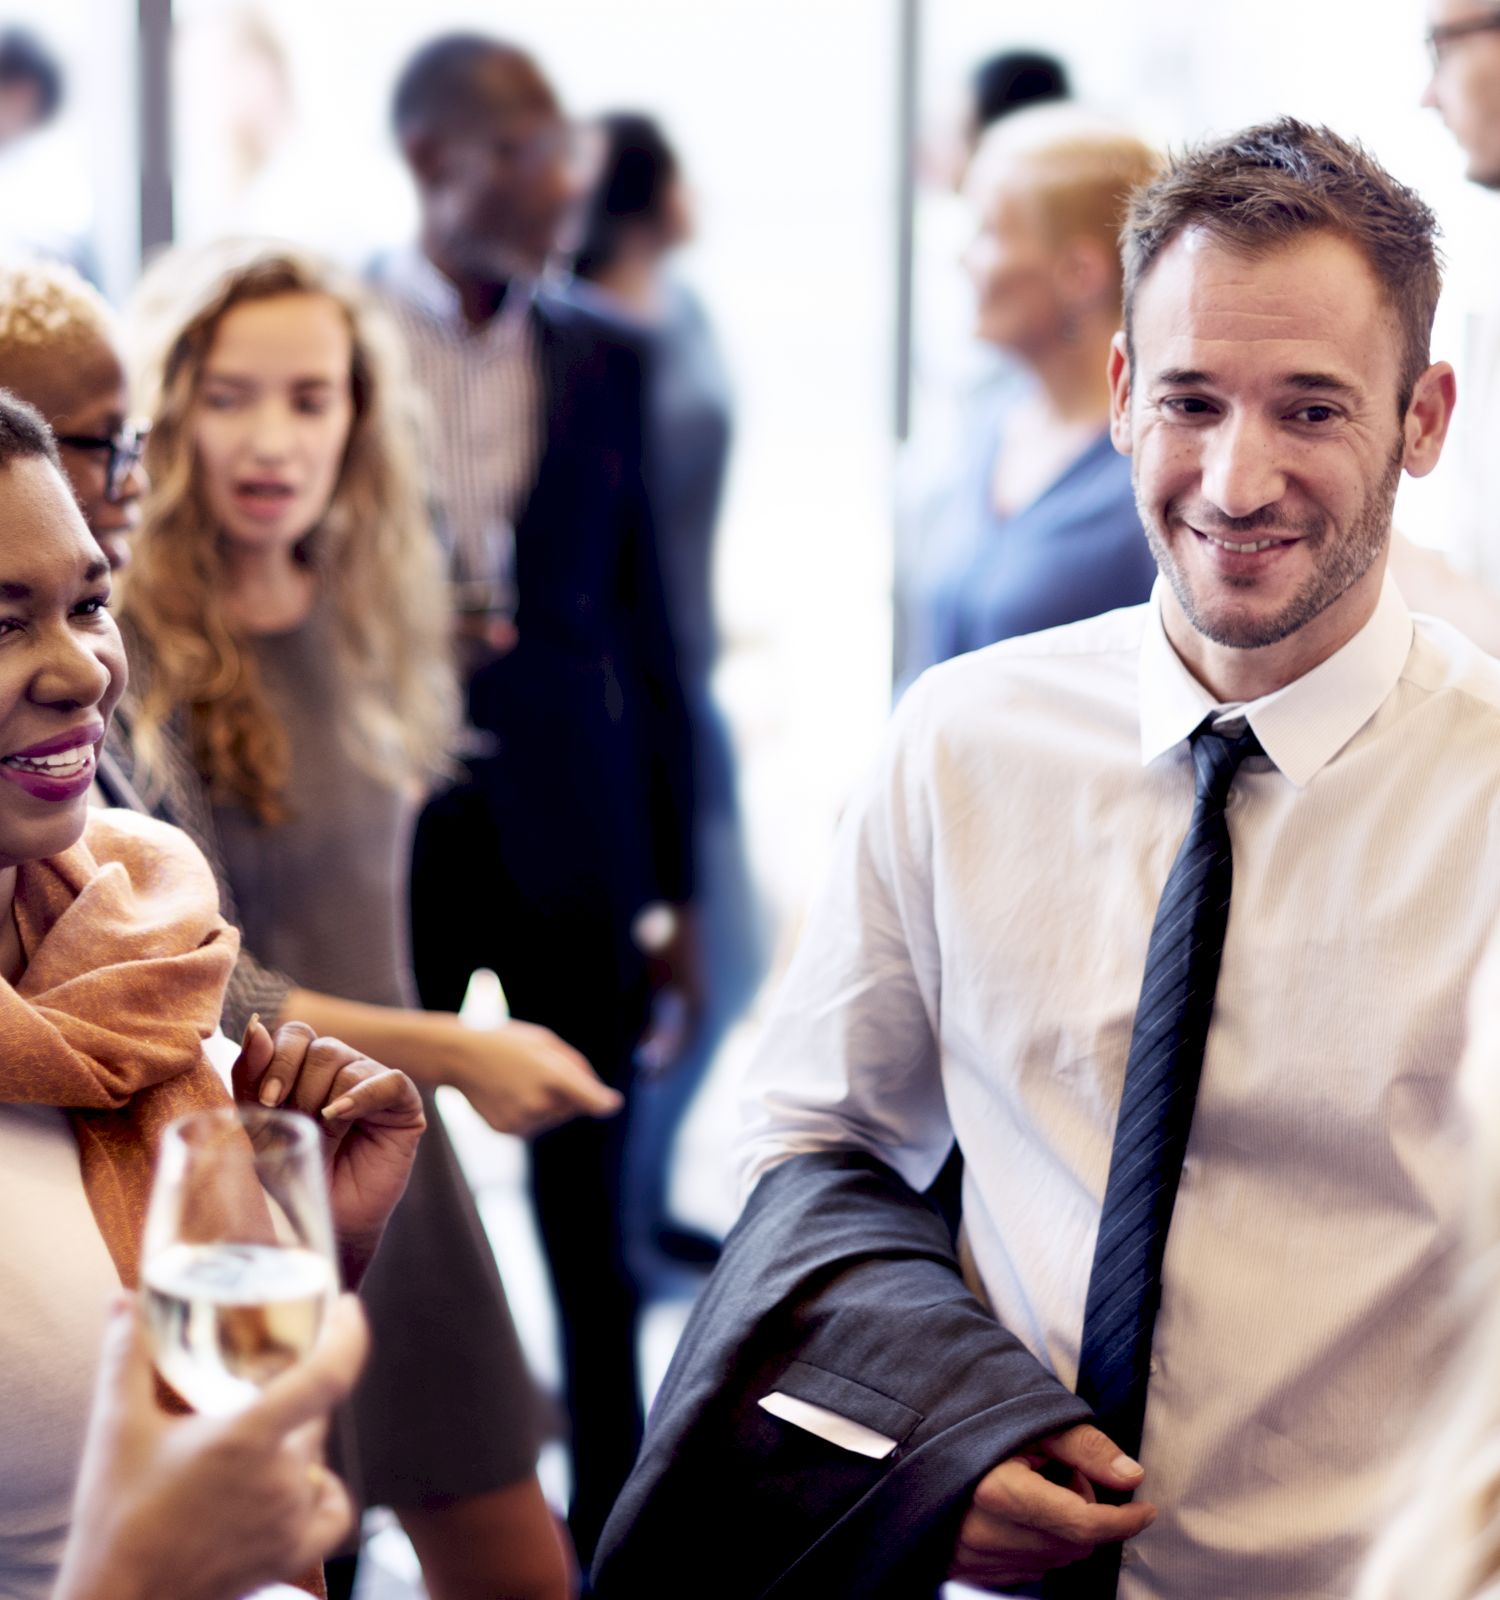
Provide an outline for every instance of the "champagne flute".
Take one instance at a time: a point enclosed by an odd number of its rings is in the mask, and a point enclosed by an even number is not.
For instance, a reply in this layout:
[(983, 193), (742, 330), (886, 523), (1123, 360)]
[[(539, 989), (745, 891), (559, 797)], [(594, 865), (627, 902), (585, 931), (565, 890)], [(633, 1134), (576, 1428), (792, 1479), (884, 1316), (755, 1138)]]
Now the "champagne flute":
[(163, 1137), (144, 1230), (142, 1279), (144, 1307), (161, 1376), (203, 1415), (229, 1415), (249, 1405), (262, 1386), (311, 1351), (338, 1286), (331, 1217), (318, 1130), (309, 1118), (293, 1113), (247, 1106), (191, 1113), (170, 1124)]

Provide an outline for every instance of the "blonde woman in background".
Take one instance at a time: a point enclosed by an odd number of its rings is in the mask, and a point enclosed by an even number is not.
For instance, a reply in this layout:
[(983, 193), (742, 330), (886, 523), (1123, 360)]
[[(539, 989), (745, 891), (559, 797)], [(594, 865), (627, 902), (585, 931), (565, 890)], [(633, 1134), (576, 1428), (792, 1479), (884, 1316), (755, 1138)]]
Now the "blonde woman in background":
[(365, 1293), (375, 1338), (370, 1373), (355, 1400), (360, 1476), (368, 1503), (394, 1507), (417, 1550), (432, 1600), (565, 1594), (570, 1583), (562, 1543), (536, 1483), (533, 1396), (485, 1235), (429, 1094), (441, 1082), (462, 1088), (494, 1126), (524, 1135), (580, 1112), (608, 1116), (620, 1103), (577, 1054), (545, 1030), (514, 1023), (483, 1033), (414, 1008), (404, 935), (410, 826), (424, 786), (441, 769), (456, 728), (445, 590), (420, 495), (411, 422), (400, 410), (399, 365), (384, 325), (356, 285), (292, 248), (244, 242), (166, 256), (142, 281), (135, 324), (151, 436), (144, 463), (151, 481), (121, 616), (137, 678), (128, 712), (137, 786), (150, 802), (161, 797), (217, 854), (249, 947), (265, 966), (231, 985), (225, 1027), (238, 1027), (248, 1011), (298, 1016), (408, 1067), (427, 1092), (430, 1132)]
[(1136, 136), (1069, 104), (1019, 111), (985, 133), (964, 183), (977, 226), (964, 260), (976, 292), (974, 335), (1005, 357), (1005, 374), (973, 397), (958, 458), (933, 491), (915, 496), (910, 555), (903, 557), (898, 675), (903, 684), (938, 661), (1017, 635), (1039, 631), (1146, 600), (1157, 572), (1137, 514), (1129, 461), (1116, 453), (1109, 436), (1108, 357), (1122, 318), (1119, 231), (1129, 193), (1156, 173), (1160, 158)]
[(1495, 941), (1476, 977), (1470, 1002), (1469, 1037), (1454, 1114), (1466, 1120), (1473, 1145), (1468, 1166), (1470, 1279), (1456, 1321), (1468, 1327), (1445, 1392), (1439, 1384), (1433, 1428), (1407, 1470), (1396, 1475), (1400, 1496), (1386, 1530), (1376, 1542), (1356, 1600), (1500, 1600), (1500, 1004), (1500, 941)]

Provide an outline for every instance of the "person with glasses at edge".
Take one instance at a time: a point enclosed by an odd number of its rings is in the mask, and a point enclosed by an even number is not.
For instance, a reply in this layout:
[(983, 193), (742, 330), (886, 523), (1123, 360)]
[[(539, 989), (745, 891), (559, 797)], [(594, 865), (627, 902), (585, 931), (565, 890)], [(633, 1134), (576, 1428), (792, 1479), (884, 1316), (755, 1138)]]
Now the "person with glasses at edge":
[[(1500, 191), (1500, 0), (1427, 0), (1427, 42), (1431, 70), (1420, 103), (1437, 112), (1465, 155), (1467, 179), (1485, 190)], [(1463, 482), (1456, 504), (1456, 543), (1463, 560), (1490, 590), (1500, 591), (1500, 417), (1500, 301), (1471, 312), (1464, 339), (1464, 360), (1459, 364), (1464, 400), (1455, 425), (1454, 454)], [(1500, 643), (1473, 632), (1490, 650), (1500, 649)]]

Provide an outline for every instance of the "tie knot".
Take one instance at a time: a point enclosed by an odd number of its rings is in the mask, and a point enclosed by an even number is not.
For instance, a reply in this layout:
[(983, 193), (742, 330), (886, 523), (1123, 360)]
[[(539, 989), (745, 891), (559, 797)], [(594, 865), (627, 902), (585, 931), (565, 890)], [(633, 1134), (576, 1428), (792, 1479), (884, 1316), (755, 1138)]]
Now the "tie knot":
[(1263, 753), (1259, 740), (1247, 723), (1237, 735), (1217, 732), (1206, 722), (1191, 736), (1191, 749), (1195, 770), (1197, 799), (1223, 805), (1242, 760), (1252, 755)]

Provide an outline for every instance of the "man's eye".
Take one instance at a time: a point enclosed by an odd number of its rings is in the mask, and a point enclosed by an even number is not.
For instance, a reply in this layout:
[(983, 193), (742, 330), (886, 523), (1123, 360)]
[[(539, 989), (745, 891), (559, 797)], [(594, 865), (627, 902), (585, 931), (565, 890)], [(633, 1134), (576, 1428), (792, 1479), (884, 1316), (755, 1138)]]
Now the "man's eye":
[(1336, 413), (1333, 407), (1326, 405), (1311, 405), (1302, 408), (1294, 414), (1302, 421), (1317, 425), (1323, 424), (1335, 419)]
[(1169, 397), (1162, 402), (1165, 408), (1177, 414), (1195, 416), (1211, 414), (1213, 408), (1211, 403), (1201, 397), (1193, 396)]

